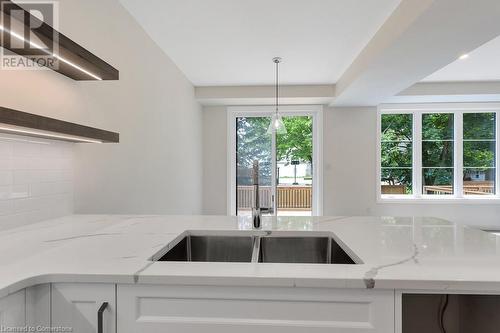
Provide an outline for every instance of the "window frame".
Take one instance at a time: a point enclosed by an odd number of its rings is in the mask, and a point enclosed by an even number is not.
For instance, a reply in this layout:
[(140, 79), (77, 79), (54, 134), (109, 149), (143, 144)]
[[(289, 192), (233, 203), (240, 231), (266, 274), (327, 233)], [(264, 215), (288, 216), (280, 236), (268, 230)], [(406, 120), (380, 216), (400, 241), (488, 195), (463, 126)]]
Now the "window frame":
[[(451, 203), (496, 204), (500, 203), (500, 174), (499, 170), (500, 150), (499, 144), (500, 124), (500, 103), (431, 103), (427, 104), (387, 104), (378, 106), (377, 117), (376, 143), (377, 147), (376, 185), (376, 197), (378, 203)], [(464, 196), (463, 191), (463, 143), (463, 117), (465, 113), (496, 113), (495, 136), (495, 188), (497, 193), (491, 196), (473, 195)], [(454, 170), (453, 195), (428, 195), (422, 194), (422, 115), (430, 113), (452, 113), (454, 117), (454, 150), (453, 155), (454, 161), (453, 166)], [(381, 119), (383, 114), (413, 114), (413, 151), (412, 180), (413, 194), (406, 194), (398, 195), (381, 193)]]

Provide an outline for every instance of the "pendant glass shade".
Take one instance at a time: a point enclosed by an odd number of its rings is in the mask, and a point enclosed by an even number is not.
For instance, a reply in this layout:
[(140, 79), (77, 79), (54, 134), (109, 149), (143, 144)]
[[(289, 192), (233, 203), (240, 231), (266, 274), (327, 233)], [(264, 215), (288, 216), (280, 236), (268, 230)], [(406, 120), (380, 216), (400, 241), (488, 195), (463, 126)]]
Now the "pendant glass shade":
[(272, 135), (275, 131), (276, 133), (277, 134), (286, 134), (287, 132), (286, 128), (281, 115), (280, 114), (276, 114), (272, 116), (271, 122), (268, 128), (267, 133)]
[(279, 65), (282, 60), (280, 57), (273, 58), (273, 62), (275, 65), (276, 70), (275, 93), (275, 113), (272, 117), (271, 122), (268, 128), (267, 133), (271, 135), (274, 133), (279, 134), (285, 134), (287, 133), (285, 125), (283, 121), (282, 117), (279, 112)]

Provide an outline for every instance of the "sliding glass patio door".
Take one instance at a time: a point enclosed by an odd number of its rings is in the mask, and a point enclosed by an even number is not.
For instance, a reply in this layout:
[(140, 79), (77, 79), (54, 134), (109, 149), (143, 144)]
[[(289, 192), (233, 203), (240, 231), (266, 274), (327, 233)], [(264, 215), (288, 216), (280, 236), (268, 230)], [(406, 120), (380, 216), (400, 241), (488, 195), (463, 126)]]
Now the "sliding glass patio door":
[(260, 207), (273, 209), (268, 214), (274, 214), (275, 210), (274, 208), (275, 188), (273, 180), (274, 178), (274, 160), (273, 153), (275, 141), (273, 136), (266, 134), (271, 118), (267, 117), (244, 116), (236, 118), (236, 215), (251, 215), (252, 209), (255, 203), (255, 196), (253, 182), (253, 164), (256, 159), (259, 164), (259, 189)]
[(231, 189), (232, 193), (231, 208), (232, 213), (236, 215), (251, 215), (251, 211), (254, 204), (255, 196), (253, 184), (253, 160), (259, 161), (259, 190), (260, 206), (266, 208), (272, 208), (270, 215), (301, 216), (321, 215), (319, 200), (319, 191), (316, 187), (318, 183), (317, 175), (319, 151), (318, 147), (315, 122), (317, 118), (313, 113), (282, 113), (287, 132), (285, 134), (267, 133), (272, 113), (251, 112), (235, 114), (231, 119), (233, 123), (232, 129), (234, 141), (231, 167), (234, 168), (232, 172)]
[(305, 115), (289, 115), (283, 117), (283, 121), (288, 131), (284, 134), (276, 134), (275, 164), (276, 174), (276, 201), (277, 215), (290, 216), (312, 216), (313, 206), (313, 117)]

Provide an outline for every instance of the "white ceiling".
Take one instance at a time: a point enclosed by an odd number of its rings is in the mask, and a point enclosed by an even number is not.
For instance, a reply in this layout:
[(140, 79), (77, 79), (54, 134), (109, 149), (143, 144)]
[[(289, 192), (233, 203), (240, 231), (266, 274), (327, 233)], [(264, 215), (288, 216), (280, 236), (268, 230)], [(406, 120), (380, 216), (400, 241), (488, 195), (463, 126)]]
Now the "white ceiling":
[[(500, 37), (497, 37), (469, 53), (469, 57), (463, 60), (457, 60), (434, 73), (423, 80), (426, 82), (439, 82), (462, 81), (500, 81)], [(467, 53), (466, 49), (463, 53)]]
[(401, 0), (147, 0), (120, 0), (147, 32), (196, 86), (227, 85), (251, 85), (272, 84), (274, 80), (272, 57), (279, 56), (285, 58), (281, 69), (281, 81), (285, 84), (326, 84), (335, 83), (397, 6)]

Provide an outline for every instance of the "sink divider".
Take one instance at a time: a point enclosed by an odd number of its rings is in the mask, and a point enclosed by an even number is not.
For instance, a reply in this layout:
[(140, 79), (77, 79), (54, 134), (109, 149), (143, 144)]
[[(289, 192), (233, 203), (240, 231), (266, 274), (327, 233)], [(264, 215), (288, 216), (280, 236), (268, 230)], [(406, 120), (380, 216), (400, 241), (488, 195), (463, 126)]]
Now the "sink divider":
[(326, 260), (327, 264), (331, 264), (332, 262), (332, 239), (330, 236), (328, 239), (327, 251), (326, 256)]
[(187, 261), (190, 262), (192, 261), (192, 256), (191, 239), (191, 235), (188, 235), (186, 239), (187, 247)]

